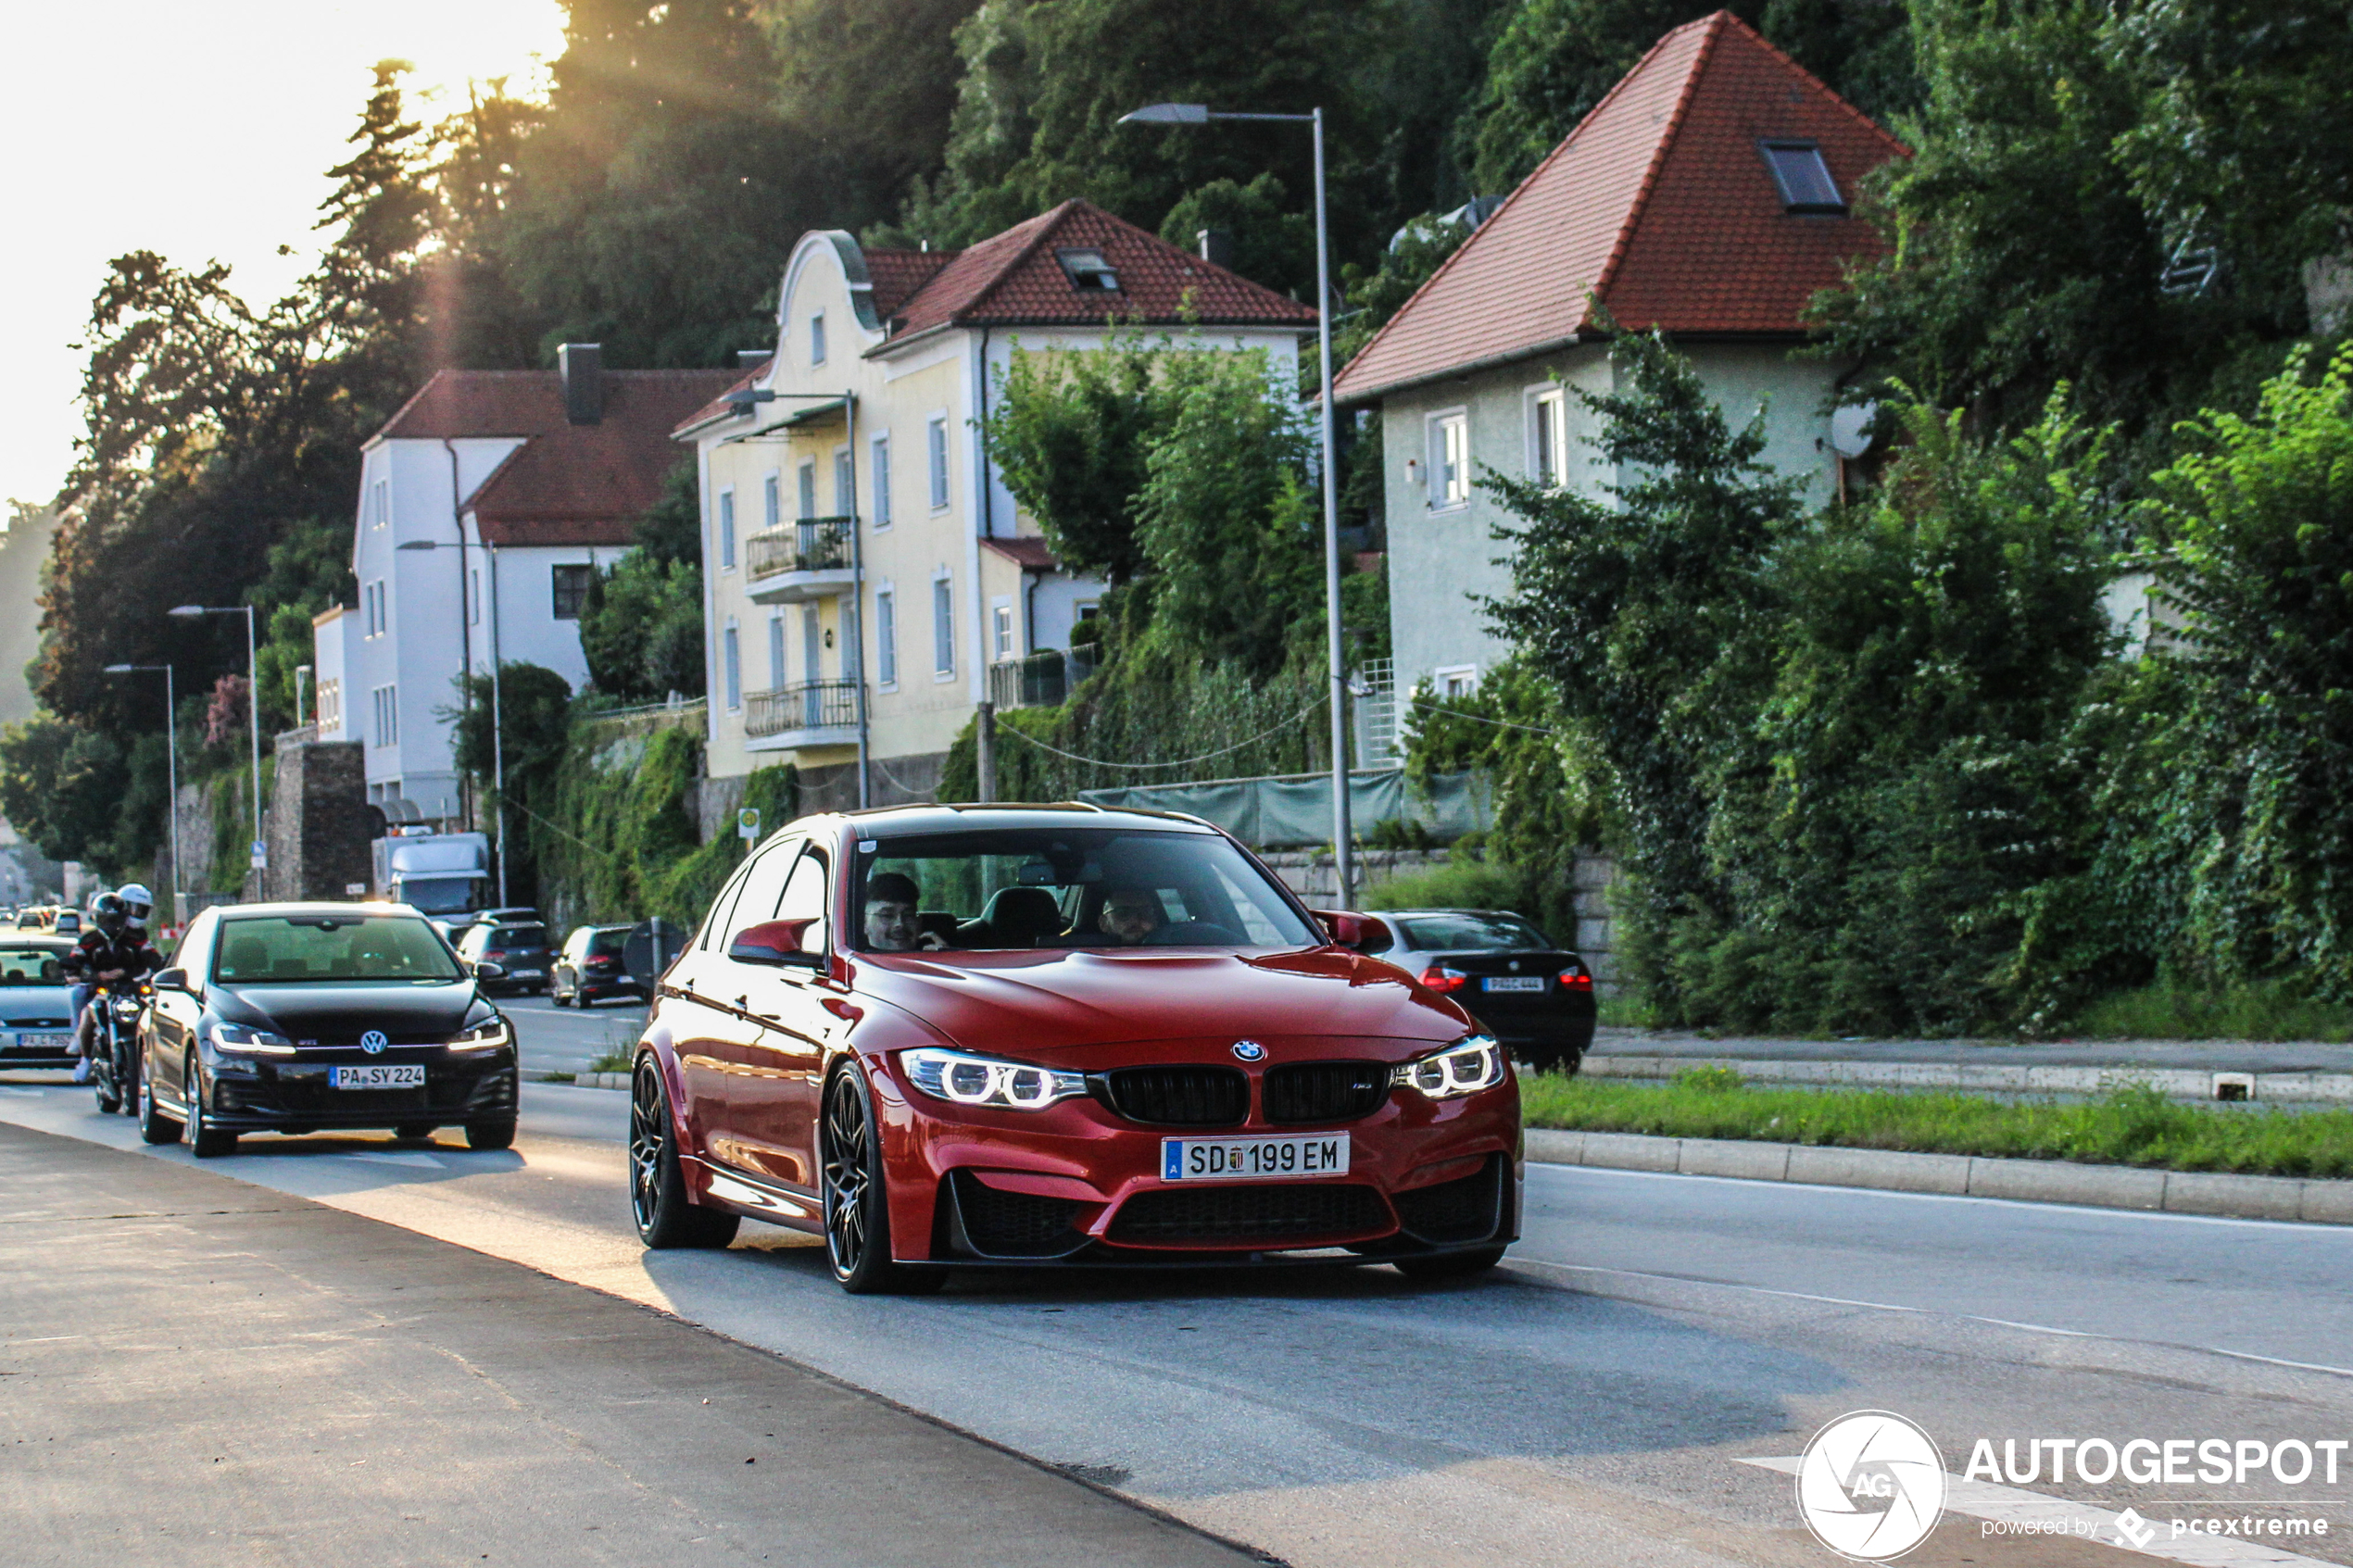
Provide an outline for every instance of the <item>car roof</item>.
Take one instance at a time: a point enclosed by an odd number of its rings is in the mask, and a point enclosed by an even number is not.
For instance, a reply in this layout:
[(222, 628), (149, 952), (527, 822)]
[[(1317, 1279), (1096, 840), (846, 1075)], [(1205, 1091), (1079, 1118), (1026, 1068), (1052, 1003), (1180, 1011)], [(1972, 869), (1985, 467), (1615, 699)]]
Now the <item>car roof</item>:
[(11, 935), (5, 931), (0, 931), (0, 947), (47, 946), (61, 951), (71, 950), (77, 944), (57, 937), (46, 935), (36, 930), (18, 935)]
[(357, 914), (413, 916), (422, 919), (426, 917), (412, 906), (404, 903), (314, 901), (259, 903), (214, 906), (222, 921), (253, 918), (272, 918), (324, 916), (347, 916)]
[(862, 835), (881, 837), (916, 836), (985, 829), (1049, 829), (1058, 827), (1116, 828), (1214, 834), (1219, 831), (1198, 817), (1174, 812), (1101, 807), (1083, 802), (891, 806), (808, 816), (786, 825), (790, 829), (812, 832), (820, 822), (855, 825)]

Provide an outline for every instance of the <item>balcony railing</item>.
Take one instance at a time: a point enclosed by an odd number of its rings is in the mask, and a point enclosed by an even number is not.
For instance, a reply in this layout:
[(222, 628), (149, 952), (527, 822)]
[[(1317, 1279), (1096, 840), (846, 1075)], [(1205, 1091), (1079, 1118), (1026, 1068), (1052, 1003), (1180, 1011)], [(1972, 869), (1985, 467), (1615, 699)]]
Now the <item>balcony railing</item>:
[(744, 694), (746, 734), (760, 739), (796, 731), (856, 727), (859, 682), (848, 680), (806, 682), (770, 690)]
[(1091, 643), (1079, 645), (1067, 651), (1047, 649), (1021, 658), (1000, 660), (989, 667), (990, 700), (1000, 710), (1021, 708), (1056, 706), (1066, 700), (1068, 695), (1096, 671), (1098, 646)]
[(748, 577), (754, 580), (784, 573), (847, 570), (851, 566), (851, 533), (855, 519), (845, 516), (803, 520), (773, 527), (752, 534), (745, 543)]

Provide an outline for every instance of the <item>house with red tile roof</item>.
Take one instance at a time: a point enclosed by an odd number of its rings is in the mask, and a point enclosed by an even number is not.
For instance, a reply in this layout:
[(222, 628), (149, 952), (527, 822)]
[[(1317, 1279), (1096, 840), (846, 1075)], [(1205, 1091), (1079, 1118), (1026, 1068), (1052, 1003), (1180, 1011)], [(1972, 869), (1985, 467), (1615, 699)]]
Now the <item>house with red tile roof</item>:
[(605, 370), (595, 345), (565, 345), (556, 370), (444, 370), (434, 375), (365, 444), (351, 554), (359, 603), (329, 609), (313, 623), (319, 738), (363, 742), (368, 797), (397, 820), (456, 821), (465, 810), (447, 710), (460, 671), (488, 671), (493, 658), (549, 667), (577, 688), (589, 679), (577, 625), (590, 574), (631, 547), (635, 521), (659, 497), (666, 476), (682, 459), (670, 433), (736, 378), (732, 370)]
[(1906, 149), (1728, 11), (1669, 31), (1455, 252), (1338, 376), (1335, 398), (1380, 419), (1393, 637), (1399, 687), (1427, 681), (1442, 693), (1467, 691), (1509, 647), (1488, 633), (1469, 600), (1510, 590), (1491, 529), (1505, 517), (1476, 483), (1489, 471), (1599, 493), (1616, 480), (1593, 449), (1594, 420), (1574, 395), (1615, 389), (1607, 345), (1618, 332), (1659, 330), (1682, 347), (1735, 427), (1764, 411), (1767, 463), (1806, 481), (1816, 502), (1836, 495), (1839, 458), (1831, 441), (1830, 406), (1845, 366), (1792, 354), (1807, 340), (1802, 312), (1816, 292), (1836, 285), (1847, 262), (1877, 254), (1879, 236), (1849, 206), (1860, 181)]
[(797, 244), (781, 280), (774, 353), (767, 362), (678, 424), (701, 470), (710, 704), (707, 769), (721, 794), (756, 767), (796, 762), (809, 809), (932, 798), (950, 744), (985, 698), (1007, 707), (1059, 699), (1101, 584), (1064, 571), (988, 462), (978, 431), (1013, 352), (1100, 349), (1116, 320), (1200, 349), (1263, 352), (1288, 386), (1302, 334), (1315, 329), (1314, 310), (1076, 199), (957, 253), (867, 248), (845, 232), (811, 232)]

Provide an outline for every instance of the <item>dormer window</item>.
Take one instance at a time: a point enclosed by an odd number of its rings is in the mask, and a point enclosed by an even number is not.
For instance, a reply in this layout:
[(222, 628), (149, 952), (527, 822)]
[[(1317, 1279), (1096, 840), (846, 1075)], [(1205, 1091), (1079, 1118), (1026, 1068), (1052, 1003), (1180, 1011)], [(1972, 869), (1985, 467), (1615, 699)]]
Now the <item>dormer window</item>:
[(1776, 183), (1786, 213), (1793, 215), (1845, 215), (1848, 208), (1817, 144), (1810, 141), (1775, 141), (1760, 143), (1762, 154)]
[(1100, 248), (1060, 248), (1055, 254), (1074, 287), (1082, 292), (1112, 293), (1120, 291), (1117, 270), (1107, 261)]

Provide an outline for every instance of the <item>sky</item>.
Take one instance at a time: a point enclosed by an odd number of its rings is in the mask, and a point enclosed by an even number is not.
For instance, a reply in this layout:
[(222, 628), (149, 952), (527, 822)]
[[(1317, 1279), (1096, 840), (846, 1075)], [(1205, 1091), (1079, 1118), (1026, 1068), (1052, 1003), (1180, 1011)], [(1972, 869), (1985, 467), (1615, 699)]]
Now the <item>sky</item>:
[(82, 357), (73, 349), (108, 259), (132, 250), (149, 249), (185, 268), (217, 258), (233, 266), (232, 284), (257, 305), (277, 298), (316, 255), (316, 207), (330, 190), (323, 171), (345, 157), (378, 59), (412, 61), (411, 89), (440, 89), (443, 105), (464, 103), (466, 82), (505, 76), (512, 92), (535, 87), (562, 44), (559, 0), (409, 0), (369, 6), (333, 0), (73, 0), (12, 7), (0, 68), (0, 208), (11, 220), (0, 251), (0, 497), (39, 502), (53, 496), (72, 459)]

